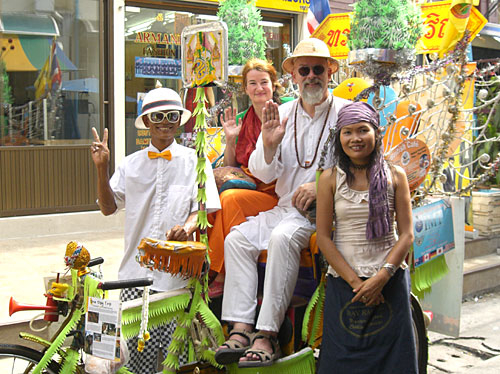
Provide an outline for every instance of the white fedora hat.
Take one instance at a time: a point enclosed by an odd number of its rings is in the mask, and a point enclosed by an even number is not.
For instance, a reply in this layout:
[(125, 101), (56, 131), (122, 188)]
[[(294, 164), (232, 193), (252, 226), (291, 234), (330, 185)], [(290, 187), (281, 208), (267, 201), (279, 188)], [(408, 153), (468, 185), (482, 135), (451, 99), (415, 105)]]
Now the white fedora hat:
[(298, 43), (293, 52), (292, 56), (288, 57), (283, 61), (282, 66), (283, 70), (287, 72), (287, 73), (291, 73), (293, 69), (294, 60), (299, 57), (320, 57), (328, 59), (329, 65), (335, 73), (338, 70), (339, 64), (337, 60), (331, 57), (329, 49), (327, 45), (322, 40), (315, 38), (309, 38), (303, 40)]
[(145, 96), (143, 101), (141, 114), (136, 118), (135, 125), (136, 129), (147, 129), (143, 121), (143, 116), (149, 113), (154, 112), (170, 110), (178, 110), (182, 113), (181, 120), (181, 125), (185, 124), (191, 117), (191, 112), (183, 107), (180, 96), (173, 90), (168, 88), (157, 88), (148, 92)]

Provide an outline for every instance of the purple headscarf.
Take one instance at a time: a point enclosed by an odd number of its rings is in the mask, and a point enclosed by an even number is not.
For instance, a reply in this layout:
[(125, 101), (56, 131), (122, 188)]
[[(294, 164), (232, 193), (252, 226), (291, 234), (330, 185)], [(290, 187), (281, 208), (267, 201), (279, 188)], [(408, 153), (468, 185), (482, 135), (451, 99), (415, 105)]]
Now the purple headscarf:
[[(371, 239), (387, 235), (390, 231), (391, 223), (391, 219), (387, 197), (387, 177), (384, 165), (385, 163), (382, 149), (378, 152), (373, 153), (377, 158), (372, 160), (372, 163), (369, 169), (369, 215), (366, 227), (366, 238)], [(339, 110), (335, 132), (338, 137), (341, 129), (345, 126), (361, 122), (368, 122), (377, 130), (379, 127), (379, 115), (375, 109), (367, 103), (359, 101), (347, 104)], [(383, 147), (381, 142), (380, 147)]]

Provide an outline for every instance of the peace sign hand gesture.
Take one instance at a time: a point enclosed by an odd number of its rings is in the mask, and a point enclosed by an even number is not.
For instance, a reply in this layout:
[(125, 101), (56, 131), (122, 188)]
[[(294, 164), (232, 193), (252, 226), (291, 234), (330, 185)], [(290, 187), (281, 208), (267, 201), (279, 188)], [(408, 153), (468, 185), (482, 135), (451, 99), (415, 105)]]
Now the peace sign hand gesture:
[(93, 126), (92, 131), (94, 140), (91, 146), (91, 154), (93, 161), (97, 168), (103, 167), (107, 168), (109, 161), (110, 156), (110, 152), (108, 146), (108, 129), (105, 127), (102, 142), (100, 139), (96, 129)]

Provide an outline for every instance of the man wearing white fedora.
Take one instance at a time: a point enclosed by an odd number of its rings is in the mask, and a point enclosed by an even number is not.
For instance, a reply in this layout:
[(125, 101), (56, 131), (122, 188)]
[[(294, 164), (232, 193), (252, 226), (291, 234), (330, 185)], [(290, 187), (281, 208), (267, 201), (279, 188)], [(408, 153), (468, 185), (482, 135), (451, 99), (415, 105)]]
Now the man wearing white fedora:
[[(239, 360), (239, 367), (270, 365), (280, 354), (276, 338), (292, 296), (298, 274), (301, 249), (307, 248), (311, 234), (315, 231), (315, 226), (303, 215), (316, 199), (315, 178), (321, 151), (330, 131), (336, 124), (338, 110), (349, 101), (334, 97), (328, 92), (328, 83), (333, 73), (338, 70), (338, 62), (332, 58), (325, 43), (315, 38), (310, 38), (299, 42), (291, 57), (284, 60), (282, 66), (284, 71), (290, 73), (300, 92), (300, 98), (279, 106), (271, 100), (267, 102), (263, 111), (263, 127), (255, 149), (250, 157), (249, 167), (253, 175), (267, 183), (277, 179), (276, 192), (279, 197), (278, 206), (249, 219), (232, 230), (225, 240), (225, 256), (226, 278), (222, 310), (222, 319), (233, 323), (233, 329), (228, 341), (217, 350), (216, 359), (225, 363)], [(268, 253), (261, 309), (256, 324), (255, 319), (257, 303), (257, 277), (256, 264), (260, 252), (267, 249)], [(331, 167), (331, 161), (327, 160), (325, 167)], [(257, 333), (253, 335), (254, 323)]]
[[(93, 127), (94, 141), (91, 147), (92, 158), (97, 168), (98, 180), (98, 203), (102, 213), (107, 216), (125, 207), (125, 252), (119, 270), (118, 279), (153, 277), (152, 292), (167, 291), (184, 287), (187, 281), (164, 272), (152, 272), (136, 263), (137, 248), (142, 238), (149, 237), (164, 240), (188, 240), (195, 231), (198, 206), (196, 199), (197, 195), (196, 171), (197, 157), (195, 150), (177, 144), (174, 138), (179, 127), (191, 117), (191, 112), (184, 108), (179, 95), (173, 90), (166, 88), (156, 88), (147, 93), (142, 104), (142, 112), (135, 121), (135, 126), (139, 129), (149, 129), (151, 137), (149, 146), (126, 157), (110, 179), (108, 174), (110, 153), (107, 145), (108, 133), (106, 128), (101, 141), (97, 132)], [(135, 373), (157, 373), (158, 349), (168, 347), (175, 325), (151, 330), (151, 339), (147, 342), (143, 352), (137, 352), (137, 338), (129, 341), (130, 360), (127, 367)], [(206, 190), (207, 199), (206, 206), (209, 213), (221, 208), (211, 166), (207, 161), (205, 171), (207, 175)], [(119, 297), (123, 301), (142, 297), (142, 291), (138, 289), (124, 289)]]

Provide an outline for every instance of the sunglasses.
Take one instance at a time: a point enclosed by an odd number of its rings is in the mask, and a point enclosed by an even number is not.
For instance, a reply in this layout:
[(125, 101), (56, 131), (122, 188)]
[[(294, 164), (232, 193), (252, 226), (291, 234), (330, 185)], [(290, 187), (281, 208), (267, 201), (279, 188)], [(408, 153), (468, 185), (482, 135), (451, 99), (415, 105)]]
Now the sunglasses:
[(322, 65), (316, 65), (311, 68), (311, 67), (307, 66), (303, 66), (298, 69), (298, 73), (302, 76), (304, 77), (308, 76), (311, 70), (313, 71), (314, 75), (318, 76), (324, 73), (325, 69), (326, 68)]
[(176, 110), (172, 110), (174, 111), (162, 112), (151, 112), (147, 114), (148, 119), (153, 123), (160, 123), (164, 121), (165, 119), (170, 123), (174, 124), (178, 122), (181, 116), (180, 111)]

